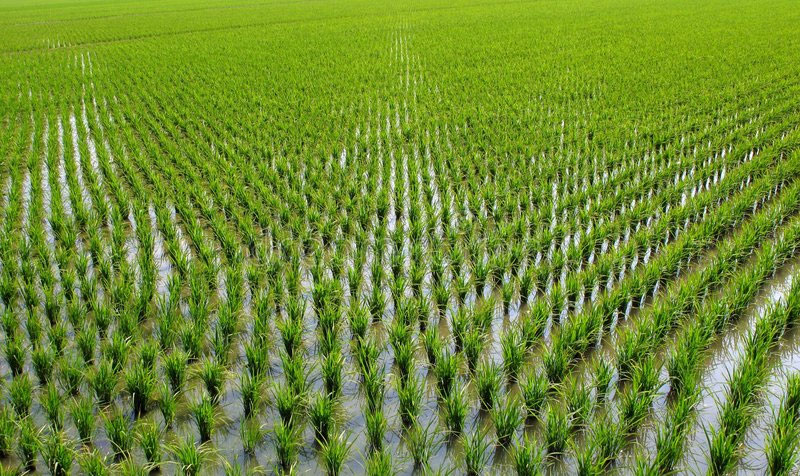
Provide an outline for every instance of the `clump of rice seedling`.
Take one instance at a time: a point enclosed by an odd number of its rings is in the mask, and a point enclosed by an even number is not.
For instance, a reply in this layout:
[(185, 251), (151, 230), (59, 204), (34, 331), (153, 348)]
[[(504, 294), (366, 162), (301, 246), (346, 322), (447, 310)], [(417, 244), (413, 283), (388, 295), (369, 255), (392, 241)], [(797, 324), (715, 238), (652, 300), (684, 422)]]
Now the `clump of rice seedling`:
[(414, 353), (415, 349), (410, 341), (406, 341), (397, 344), (394, 350), (395, 363), (396, 363), (399, 376), (402, 379), (406, 379), (413, 372), (414, 362)]
[(451, 436), (459, 436), (463, 430), (468, 411), (468, 404), (463, 386), (459, 384), (454, 384), (452, 391), (442, 400), (442, 416), (448, 432)]
[(340, 395), (342, 390), (342, 372), (345, 360), (340, 350), (336, 349), (324, 358), (321, 368), (322, 377), (326, 392), (334, 397)]
[(584, 384), (576, 379), (572, 379), (565, 387), (565, 393), (564, 397), (570, 418), (572, 430), (579, 430), (584, 428), (591, 416), (593, 404), (589, 390)]
[(90, 442), (92, 434), (94, 430), (95, 422), (95, 416), (93, 410), (93, 404), (90, 397), (80, 397), (73, 400), (70, 406), (70, 416), (78, 432), (79, 439), (84, 443)]
[(209, 397), (203, 396), (200, 401), (195, 403), (190, 406), (190, 411), (197, 427), (200, 437), (200, 442), (203, 443), (210, 441), (216, 425), (218, 417), (214, 404)]
[(168, 427), (172, 424), (175, 419), (177, 406), (176, 395), (170, 391), (169, 387), (165, 384), (162, 384), (160, 389), (158, 392), (158, 405), (164, 421), (165, 426)]
[(227, 377), (227, 372), (222, 364), (219, 363), (210, 359), (204, 359), (198, 372), (198, 375), (203, 382), (212, 402), (217, 402), (221, 396)]
[(315, 439), (319, 442), (326, 442), (335, 423), (334, 408), (334, 402), (330, 395), (319, 393), (311, 400), (308, 409), (308, 416), (314, 431)]
[(434, 367), (434, 374), (436, 378), (439, 393), (441, 398), (445, 398), (451, 394), (458, 375), (458, 359), (456, 355), (452, 354), (449, 350), (443, 349), (438, 353)]
[(490, 455), (488, 451), (489, 443), (484, 431), (477, 429), (464, 435), (463, 439), (464, 457), (464, 466), (465, 474), (469, 476), (476, 476), (483, 474), (488, 463)]
[(59, 380), (66, 393), (72, 396), (77, 396), (80, 390), (85, 377), (85, 373), (83, 365), (77, 357), (74, 358), (64, 357), (59, 366)]
[(151, 421), (141, 421), (137, 426), (136, 437), (142, 450), (146, 460), (148, 469), (152, 471), (158, 470), (161, 464), (162, 458), (162, 449), (161, 442), (163, 438), (163, 434), (155, 422)]
[(318, 441), (320, 448), (320, 456), (323, 462), (324, 467), (328, 476), (337, 476), (341, 473), (342, 467), (349, 455), (353, 442), (348, 440), (347, 436), (343, 432), (329, 438), (327, 441)]
[(40, 433), (36, 429), (31, 418), (24, 418), (19, 424), (19, 436), (17, 442), (18, 456), (23, 467), (27, 472), (31, 472), (35, 471), (36, 465), (36, 455), (39, 451), (41, 447), (41, 442)]
[(516, 289), (513, 281), (507, 281), (503, 283), (501, 291), (502, 297), (503, 312), (507, 315), (509, 313), (511, 302), (514, 296)]
[(362, 388), (367, 406), (369, 412), (382, 412), (386, 383), (385, 385), (386, 377), (383, 368), (374, 363), (366, 368), (363, 374), (362, 384)]
[(523, 417), (520, 411), (520, 405), (514, 396), (508, 396), (505, 400), (504, 404), (495, 406), (491, 411), (491, 418), (494, 425), (498, 444), (503, 447), (508, 447), (517, 429), (522, 422)]
[(121, 412), (115, 409), (112, 413), (104, 418), (104, 428), (117, 460), (128, 457), (133, 447), (134, 437), (134, 433), (128, 420)]
[(211, 460), (214, 455), (210, 447), (205, 444), (198, 444), (191, 435), (179, 440), (169, 447), (173, 455), (180, 471), (185, 476), (196, 476), (201, 473), (203, 466)]
[(543, 374), (535, 372), (530, 372), (525, 377), (521, 383), (520, 388), (520, 392), (522, 399), (528, 418), (536, 418), (546, 402), (550, 386), (549, 382)]
[(397, 379), (397, 393), (399, 404), (398, 412), (404, 426), (409, 427), (420, 413), (421, 409), (423, 394), (423, 384), (415, 377), (409, 377), (408, 379)]
[(405, 434), (404, 441), (414, 463), (414, 467), (418, 469), (427, 467), (429, 461), (433, 454), (434, 449), (439, 443), (436, 439), (436, 435), (432, 420), (424, 428), (419, 422), (415, 421)]
[(250, 377), (255, 378), (263, 378), (267, 373), (269, 366), (269, 346), (258, 337), (253, 337), (251, 342), (245, 344), (246, 369)]
[(518, 476), (530, 476), (537, 475), (542, 473), (542, 468), (543, 454), (540, 447), (533, 442), (526, 434), (523, 439), (515, 444), (512, 450), (512, 458), (514, 468)]
[(437, 356), (443, 351), (443, 344), (435, 326), (432, 326), (425, 330), (422, 336), (423, 338), (423, 345), (425, 349), (427, 357), (431, 365), (435, 366), (437, 360)]
[(125, 375), (125, 379), (127, 391), (131, 396), (134, 412), (138, 416), (144, 415), (151, 400), (155, 385), (155, 377), (150, 369), (140, 363), (137, 363), (127, 370)]
[(524, 362), (525, 351), (525, 347), (520, 335), (516, 329), (511, 329), (503, 334), (500, 341), (501, 345), (501, 353), (503, 360), (503, 369), (506, 376), (510, 382), (516, 382), (518, 378)]
[(111, 473), (106, 462), (105, 456), (101, 454), (99, 450), (95, 448), (95, 449), (88, 450), (80, 454), (78, 461), (79, 466), (83, 473), (89, 476), (109, 476)]
[(9, 410), (4, 406), (0, 408), (0, 458), (5, 458), (9, 453), (11, 449), (11, 444), (14, 438), (16, 427), (14, 419)]
[(244, 452), (249, 455), (255, 455), (256, 449), (263, 439), (265, 435), (263, 428), (257, 421), (251, 419), (247, 419), (240, 425), (240, 436)]
[(123, 476), (148, 476), (150, 472), (143, 466), (132, 458), (128, 458), (118, 463), (114, 468), (117, 473)]
[(604, 400), (610, 386), (614, 371), (611, 363), (606, 358), (600, 358), (595, 361), (592, 371), (593, 387), (594, 385), (596, 400), (599, 402)]
[(542, 360), (546, 376), (551, 383), (560, 383), (564, 378), (566, 376), (569, 359), (563, 348), (553, 348), (545, 353)]
[(383, 450), (385, 433), (387, 429), (388, 423), (385, 414), (381, 411), (373, 411), (367, 410), (364, 414), (368, 446), (369, 445), (370, 450), (379, 452)]
[(485, 336), (475, 328), (466, 334), (464, 338), (464, 347), (463, 352), (466, 357), (466, 361), (469, 372), (474, 373), (478, 364), (479, 359), (483, 352), (485, 344)]
[(348, 314), (348, 320), (353, 340), (354, 339), (364, 339), (366, 336), (369, 324), (369, 311), (356, 301), (350, 306)]
[(40, 399), (40, 403), (53, 430), (58, 431), (63, 430), (63, 412), (62, 397), (54, 384), (50, 383), (42, 392)]
[(188, 361), (188, 357), (186, 353), (179, 350), (175, 350), (164, 357), (164, 372), (173, 394), (178, 394), (182, 392), (186, 379)]
[(50, 472), (54, 476), (65, 476), (69, 474), (72, 466), (74, 456), (73, 451), (67, 443), (65, 436), (61, 433), (53, 433), (47, 438), (42, 446), (42, 454)]
[(263, 399), (263, 380), (259, 377), (253, 377), (248, 373), (241, 373), (239, 389), (241, 395), (244, 417), (249, 418), (258, 413)]
[(76, 333), (75, 339), (76, 345), (85, 364), (89, 365), (94, 362), (94, 357), (97, 340), (97, 331), (95, 326), (90, 325)]
[(394, 468), (391, 454), (387, 451), (375, 451), (370, 454), (365, 463), (364, 467), (364, 471), (367, 476), (393, 476), (397, 473)]
[(300, 434), (294, 423), (290, 422), (278, 421), (273, 428), (273, 439), (277, 456), (279, 469), (283, 472), (290, 472), (296, 463), (300, 444)]
[(24, 418), (29, 415), (33, 401), (33, 387), (31, 382), (27, 375), (24, 374), (13, 377), (8, 389), (8, 393), (11, 405), (15, 412), (18, 418)]
[(475, 379), (479, 401), (483, 409), (487, 410), (492, 408), (498, 396), (502, 382), (502, 369), (495, 364), (489, 361), (483, 361), (478, 364)]
[(55, 354), (51, 351), (49, 347), (39, 347), (34, 349), (31, 355), (32, 364), (40, 385), (45, 385), (50, 381), (55, 364)]
[(594, 452), (594, 460), (592, 464), (598, 468), (606, 468), (612, 464), (621, 450), (625, 442), (625, 437), (618, 422), (614, 422), (607, 416), (603, 416), (601, 420), (597, 424), (592, 426), (592, 433), (590, 437), (591, 442), (589, 446)]
[(118, 382), (118, 377), (110, 362), (104, 359), (98, 365), (93, 372), (89, 374), (89, 385), (94, 392), (98, 403), (102, 406), (106, 406), (110, 404), (115, 396)]
[(305, 359), (303, 354), (299, 353), (291, 357), (284, 353), (281, 353), (281, 362), (286, 382), (298, 396), (305, 397), (308, 391), (309, 386), (308, 377), (308, 371)]
[(301, 413), (303, 402), (302, 396), (297, 394), (292, 387), (284, 383), (285, 384), (277, 384), (273, 386), (272, 397), (279, 415), (281, 419), (284, 423), (288, 424)]
[(554, 405), (548, 407), (544, 430), (545, 438), (545, 446), (548, 452), (548, 456), (557, 456), (563, 454), (566, 447), (569, 436), (569, 428), (568, 417), (561, 409)]

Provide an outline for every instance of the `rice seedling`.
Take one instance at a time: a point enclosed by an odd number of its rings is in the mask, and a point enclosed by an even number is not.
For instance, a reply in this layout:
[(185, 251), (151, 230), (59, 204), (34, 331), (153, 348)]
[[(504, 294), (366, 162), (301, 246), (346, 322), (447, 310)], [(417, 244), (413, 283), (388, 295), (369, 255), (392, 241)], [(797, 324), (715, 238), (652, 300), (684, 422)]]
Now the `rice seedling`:
[(562, 454), (566, 448), (569, 435), (569, 428), (568, 415), (558, 407), (553, 405), (549, 405), (547, 410), (544, 429), (545, 445), (549, 456), (556, 457)]
[(64, 476), (70, 474), (74, 458), (73, 451), (66, 441), (65, 434), (56, 432), (50, 435), (42, 444), (42, 454), (49, 471), (53, 476)]
[(12, 378), (11, 382), (8, 386), (8, 394), (11, 405), (15, 412), (18, 418), (23, 419), (30, 415), (33, 399), (33, 386), (28, 376), (24, 375), (18, 375)]
[(69, 408), (71, 419), (78, 432), (79, 439), (84, 443), (88, 443), (91, 439), (95, 425), (95, 419), (93, 403), (89, 397), (80, 397), (72, 401)]
[(496, 405), (491, 411), (491, 418), (494, 425), (498, 445), (504, 447), (508, 447), (518, 428), (524, 419), (520, 409), (520, 405), (516, 398), (512, 396), (507, 396), (504, 403)]
[(416, 469), (422, 469), (427, 467), (436, 447), (439, 443), (434, 426), (431, 421), (424, 426), (416, 420), (407, 431), (404, 436), (404, 441)]
[(570, 416), (570, 423), (572, 431), (583, 429), (589, 421), (594, 407), (589, 390), (585, 385), (576, 379), (572, 379), (564, 388), (564, 400), (566, 404), (566, 409)]
[(767, 438), (765, 450), (769, 474), (775, 475), (789, 475), (796, 466), (798, 461), (797, 445), (800, 438), (800, 430), (797, 423), (800, 419), (800, 376), (796, 374), (790, 374), (787, 379), (784, 395), (774, 421), (772, 431)]
[(489, 445), (485, 433), (479, 430), (475, 430), (466, 434), (462, 437), (464, 452), (464, 470), (467, 475), (476, 476), (484, 473), (489, 460), (490, 455), (488, 451)]
[(349, 456), (353, 442), (348, 440), (347, 435), (343, 432), (332, 436), (328, 439), (324, 441), (318, 441), (320, 448), (320, 455), (325, 469), (328, 476), (338, 476), (342, 471), (343, 466)]
[(208, 446), (204, 444), (198, 444), (191, 435), (178, 440), (170, 445), (169, 449), (173, 456), (178, 469), (183, 476), (195, 476), (201, 473), (204, 467), (211, 463), (215, 456), (212, 449)]
[(262, 442), (266, 434), (263, 428), (257, 421), (250, 419), (243, 421), (240, 427), (240, 436), (242, 443), (243, 451), (249, 455), (255, 455), (257, 448)]
[(163, 434), (155, 422), (151, 421), (140, 421), (136, 427), (136, 439), (143, 452), (147, 465), (148, 470), (153, 471), (158, 470), (162, 462), (162, 442)]
[(53, 431), (57, 432), (63, 430), (64, 420), (64, 415), (62, 401), (62, 397), (55, 385), (51, 383), (46, 388), (42, 390), (39, 400), (50, 424)]
[(446, 429), (449, 436), (456, 437), (460, 435), (463, 431), (469, 407), (464, 386), (459, 383), (454, 385), (449, 394), (444, 397), (441, 403), (442, 407), (442, 418)]
[(302, 396), (297, 394), (293, 388), (286, 384), (280, 385), (273, 385), (272, 398), (276, 409), (280, 417), (284, 423), (289, 424), (295, 416), (301, 413), (303, 404), (303, 400)]
[(300, 444), (300, 435), (296, 426), (291, 422), (287, 423), (280, 420), (274, 427), (272, 433), (279, 469), (284, 472), (289, 472), (294, 466), (297, 460)]
[(522, 440), (518, 440), (512, 448), (512, 452), (513, 466), (518, 476), (531, 476), (538, 475), (543, 473), (542, 462), (543, 464), (543, 454), (540, 448), (535, 444), (536, 443), (525, 434)]
[(415, 377), (409, 377), (408, 379), (396, 379), (396, 388), (399, 405), (398, 411), (402, 424), (406, 427), (410, 427), (419, 415), (421, 409), (423, 394), (423, 383)]
[(384, 447), (384, 439), (388, 424), (385, 414), (381, 411), (373, 411), (367, 410), (364, 415), (365, 420), (366, 434), (370, 450), (373, 452), (381, 452)]
[(93, 391), (96, 399), (101, 406), (106, 406), (110, 404), (115, 397), (117, 392), (118, 378), (117, 374), (113, 371), (113, 365), (108, 360), (103, 359), (88, 376), (89, 385)]
[(158, 406), (164, 422), (165, 426), (168, 427), (172, 424), (175, 419), (177, 406), (176, 395), (172, 393), (166, 384), (162, 384), (158, 392)]
[(126, 388), (129, 395), (131, 396), (134, 413), (138, 416), (145, 414), (155, 388), (155, 376), (150, 368), (143, 364), (137, 364), (128, 369), (125, 375)]
[(120, 462), (115, 465), (114, 470), (120, 474), (126, 476), (145, 476), (149, 474), (149, 472), (146, 467), (137, 462), (130, 458), (124, 460)]
[(170, 353), (165, 356), (163, 365), (166, 378), (171, 388), (172, 393), (178, 394), (182, 391), (186, 381), (187, 373), (188, 358), (186, 354), (179, 350), (177, 350)]
[(497, 399), (502, 383), (502, 369), (489, 361), (483, 361), (478, 364), (474, 380), (477, 388), (478, 398), (482, 408), (486, 410), (491, 409)]
[(4, 406), (0, 408), (0, 457), (4, 458), (8, 456), (11, 450), (11, 444), (14, 439), (16, 428), (15, 422), (10, 412), (7, 407)]
[(190, 412), (197, 428), (200, 438), (200, 442), (203, 443), (210, 441), (216, 427), (219, 416), (211, 398), (204, 396), (197, 402), (190, 405)]
[(372, 452), (366, 460), (364, 466), (364, 474), (371, 476), (391, 476), (397, 473), (393, 465), (392, 455), (387, 451), (375, 451), (377, 452)]
[(257, 415), (261, 408), (263, 401), (263, 393), (264, 385), (261, 377), (253, 377), (249, 374), (245, 373), (240, 376), (239, 393), (240, 391), (244, 417), (249, 418)]
[(109, 476), (111, 472), (104, 456), (96, 449), (91, 449), (80, 454), (78, 458), (78, 464), (82, 472), (89, 476)]
[(319, 442), (324, 442), (328, 440), (330, 433), (333, 429), (335, 424), (335, 414), (334, 401), (330, 395), (318, 393), (310, 401), (308, 407), (308, 417), (314, 432), (315, 439)]
[(220, 399), (222, 393), (228, 376), (224, 367), (221, 363), (208, 359), (204, 359), (201, 363), (197, 375), (203, 382), (207, 392), (210, 397), (211, 401), (216, 402)]
[(108, 439), (114, 452), (115, 459), (120, 460), (129, 456), (134, 444), (134, 432), (130, 422), (120, 411), (115, 409), (108, 415), (104, 417), (104, 427), (106, 436)]
[(435, 358), (436, 363), (433, 368), (437, 383), (437, 389), (442, 398), (445, 398), (451, 394), (458, 375), (458, 367), (459, 363), (457, 355), (452, 353), (448, 350), (442, 349)]
[(595, 399), (599, 402), (604, 400), (609, 390), (612, 379), (614, 374), (614, 370), (611, 364), (608, 360), (602, 358), (595, 361), (592, 370), (593, 387), (595, 391)]
[(19, 434), (17, 442), (17, 453), (22, 467), (28, 472), (33, 472), (36, 468), (36, 456), (40, 450), (41, 446), (41, 433), (35, 428), (31, 418), (24, 418), (19, 423)]
[(546, 377), (542, 374), (534, 372), (528, 372), (520, 385), (520, 393), (522, 398), (522, 402), (527, 414), (527, 418), (535, 418), (544, 407), (550, 390), (550, 385)]

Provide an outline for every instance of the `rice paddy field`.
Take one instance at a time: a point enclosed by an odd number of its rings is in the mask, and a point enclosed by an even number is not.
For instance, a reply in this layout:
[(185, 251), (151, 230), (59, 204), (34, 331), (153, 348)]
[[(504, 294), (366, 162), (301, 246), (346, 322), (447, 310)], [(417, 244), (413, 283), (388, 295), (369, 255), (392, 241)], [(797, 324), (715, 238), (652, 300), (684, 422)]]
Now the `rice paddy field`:
[(800, 5), (796, 1), (472, 0), (229, 0), (6, 0), (0, 11), (0, 474), (329, 474), (407, 475), (552, 474), (797, 474), (800, 434), (800, 197)]

